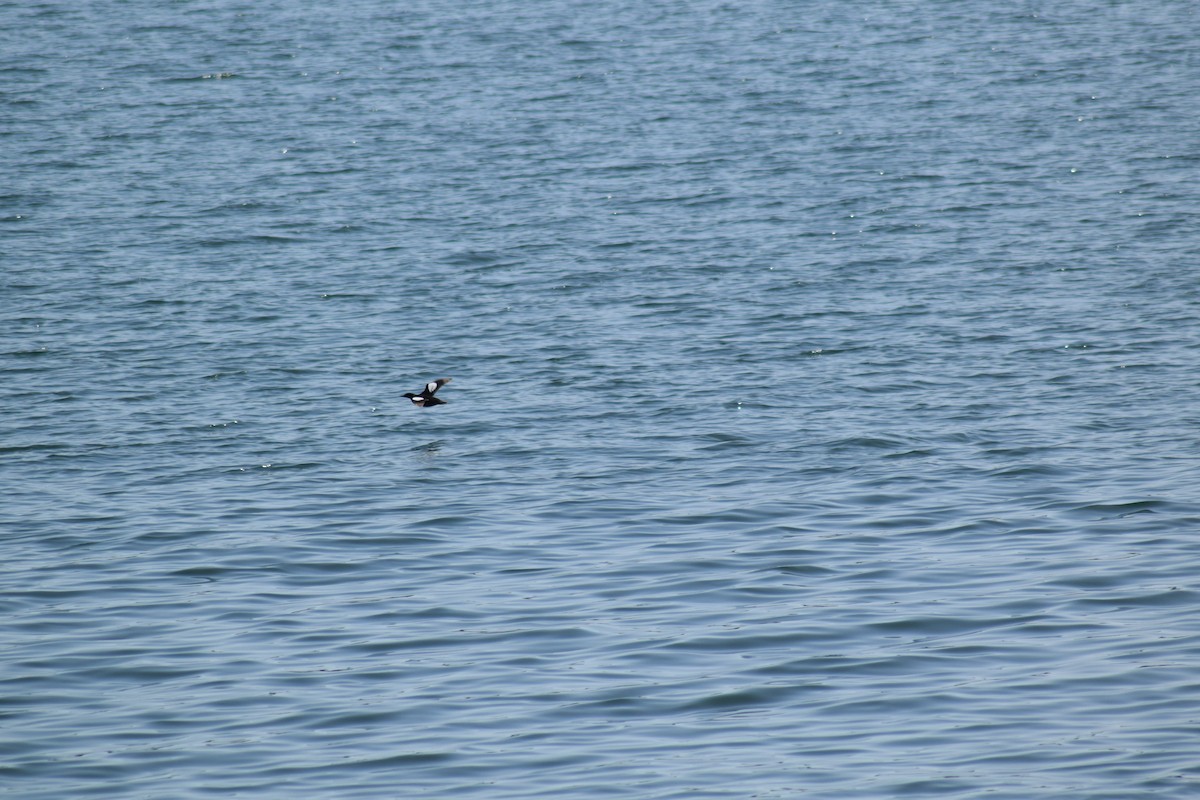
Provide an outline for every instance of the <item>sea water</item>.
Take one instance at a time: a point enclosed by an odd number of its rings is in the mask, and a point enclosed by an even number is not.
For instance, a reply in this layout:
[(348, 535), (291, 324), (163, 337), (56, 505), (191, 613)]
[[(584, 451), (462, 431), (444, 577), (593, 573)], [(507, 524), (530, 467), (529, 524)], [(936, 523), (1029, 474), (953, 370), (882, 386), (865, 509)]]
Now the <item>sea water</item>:
[[(551, 0), (25, 2), (0, 5), (0, 796), (27, 798), (1013, 798), (1190, 798), (1200, 793), (1200, 216), (1200, 20), (1193, 2), (590, 2)], [(416, 409), (402, 395), (448, 375), (443, 407)]]

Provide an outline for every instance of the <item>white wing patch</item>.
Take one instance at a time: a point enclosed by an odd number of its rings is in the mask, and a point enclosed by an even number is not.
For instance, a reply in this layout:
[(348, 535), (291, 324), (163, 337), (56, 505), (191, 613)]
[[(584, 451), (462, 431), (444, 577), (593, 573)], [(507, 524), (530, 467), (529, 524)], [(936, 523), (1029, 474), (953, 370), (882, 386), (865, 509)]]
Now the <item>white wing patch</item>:
[(429, 382), (426, 387), (426, 392), (431, 394), (435, 392), (438, 388), (438, 382)]

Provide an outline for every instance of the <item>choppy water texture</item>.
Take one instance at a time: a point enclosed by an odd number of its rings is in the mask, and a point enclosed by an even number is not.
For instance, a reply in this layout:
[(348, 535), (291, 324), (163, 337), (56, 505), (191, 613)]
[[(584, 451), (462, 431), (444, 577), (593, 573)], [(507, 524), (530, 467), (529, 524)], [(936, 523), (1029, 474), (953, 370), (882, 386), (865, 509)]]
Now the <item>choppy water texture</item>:
[[(1191, 798), (1200, 794), (1199, 287), (1200, 29), (1194, 2), (902, 3), (281, 0), (154, 3), (148, 0), (0, 4), (3, 487), (0, 592), (0, 796), (28, 798), (1114, 798)], [(445, 407), (415, 410), (400, 395), (446, 374)]]

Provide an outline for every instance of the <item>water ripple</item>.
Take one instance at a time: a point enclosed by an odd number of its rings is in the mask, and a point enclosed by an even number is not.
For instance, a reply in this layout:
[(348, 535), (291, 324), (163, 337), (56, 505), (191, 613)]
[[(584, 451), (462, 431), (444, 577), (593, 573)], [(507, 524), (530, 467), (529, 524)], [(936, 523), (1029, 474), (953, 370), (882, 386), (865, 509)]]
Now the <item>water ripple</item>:
[[(3, 387), (0, 668), (0, 793), (16, 797), (559, 798), (929, 797), (1186, 798), (1200, 785), (1193, 743), (1199, 696), (1196, 568), (1197, 288), (1192, 269), (1197, 84), (1188, 68), (1196, 19), (1182, 4), (1066, 2), (1032, 13), (969, 2), (939, 9), (774, 4), (382, 3), (370, 0), (320, 12), (275, 0), (238, 8), (99, 3), (12, 6), (0, 31), (4, 99)], [(400, 395), (436, 375), (454, 375), (443, 407), (416, 410)]]

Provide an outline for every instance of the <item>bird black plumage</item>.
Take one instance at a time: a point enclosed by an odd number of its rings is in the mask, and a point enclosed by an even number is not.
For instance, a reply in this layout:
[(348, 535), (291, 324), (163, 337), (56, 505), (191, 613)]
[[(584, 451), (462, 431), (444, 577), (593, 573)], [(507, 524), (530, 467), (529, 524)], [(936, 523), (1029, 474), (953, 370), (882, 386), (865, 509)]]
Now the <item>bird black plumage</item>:
[(410, 399), (413, 404), (418, 407), (425, 407), (446, 404), (446, 401), (439, 399), (434, 396), (437, 391), (445, 384), (452, 380), (449, 378), (442, 378), (428, 383), (419, 394), (407, 393), (403, 396)]

